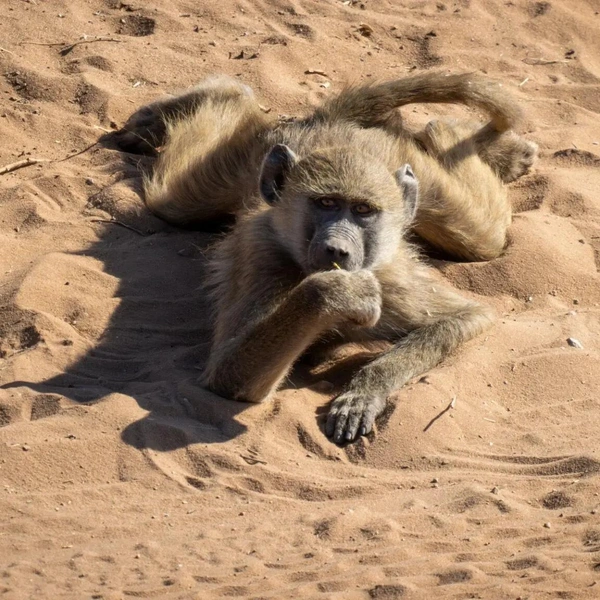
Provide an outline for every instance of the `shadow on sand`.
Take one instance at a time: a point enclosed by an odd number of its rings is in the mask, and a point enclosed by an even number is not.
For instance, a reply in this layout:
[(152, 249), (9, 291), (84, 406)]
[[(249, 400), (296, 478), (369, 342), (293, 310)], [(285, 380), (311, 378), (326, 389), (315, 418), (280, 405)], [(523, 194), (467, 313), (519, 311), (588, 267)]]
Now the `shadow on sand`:
[[(207, 360), (210, 347), (210, 320), (209, 307), (202, 283), (207, 263), (206, 251), (217, 238), (214, 224), (201, 231), (188, 231), (172, 227), (152, 216), (145, 207), (140, 195), (140, 164), (148, 166), (148, 159), (118, 152), (123, 178), (90, 198), (91, 214), (99, 209), (109, 212), (118, 222), (105, 224), (99, 239), (83, 252), (72, 255), (77, 265), (85, 264), (76, 257), (94, 258), (103, 265), (98, 269), (118, 282), (118, 289), (107, 291), (102, 284), (102, 275), (87, 279), (84, 266), (80, 266), (82, 281), (89, 282), (85, 297), (73, 298), (81, 307), (68, 321), (73, 328), (74, 339), (63, 340), (65, 346), (86, 342), (89, 349), (84, 355), (61, 374), (41, 382), (14, 381), (3, 385), (4, 389), (27, 387), (41, 394), (58, 394), (80, 403), (94, 403), (116, 392), (133, 398), (148, 415), (126, 427), (122, 434), (123, 441), (135, 447), (166, 451), (196, 443), (222, 442), (240, 435), (246, 428), (234, 418), (249, 405), (219, 397), (201, 388), (198, 379)], [(77, 321), (84, 318), (88, 308), (104, 301), (114, 307), (109, 324), (99, 336), (91, 337), (78, 330)], [(103, 151), (114, 157), (117, 150), (109, 138), (102, 140)]]

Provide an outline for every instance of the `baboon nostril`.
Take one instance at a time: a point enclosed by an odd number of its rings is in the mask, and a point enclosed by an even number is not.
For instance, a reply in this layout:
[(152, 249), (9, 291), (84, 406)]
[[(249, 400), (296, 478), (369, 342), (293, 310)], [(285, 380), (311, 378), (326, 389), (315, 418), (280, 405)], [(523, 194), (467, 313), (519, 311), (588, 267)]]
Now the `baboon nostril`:
[(325, 247), (327, 255), (333, 258), (340, 259), (346, 259), (350, 255), (349, 251), (343, 248), (336, 245), (328, 244)]

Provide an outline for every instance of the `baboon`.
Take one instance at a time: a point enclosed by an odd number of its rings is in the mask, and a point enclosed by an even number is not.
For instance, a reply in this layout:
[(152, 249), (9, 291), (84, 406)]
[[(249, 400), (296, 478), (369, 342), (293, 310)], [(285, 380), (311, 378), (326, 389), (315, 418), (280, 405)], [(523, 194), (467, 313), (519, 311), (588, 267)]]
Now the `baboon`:
[[(463, 343), (486, 329), (493, 319), (490, 309), (438, 284), (405, 236), (410, 230), (448, 256), (464, 260), (489, 260), (502, 253), (512, 213), (503, 184), (523, 175), (534, 162), (536, 146), (513, 133), (521, 112), (504, 88), (476, 74), (445, 74), (431, 72), (384, 83), (348, 87), (301, 120), (277, 124), (262, 111), (250, 88), (227, 76), (212, 77), (186, 93), (140, 108), (117, 135), (121, 148), (147, 154), (162, 146), (152, 175), (145, 179), (145, 199), (151, 211), (174, 224), (189, 225), (235, 216), (235, 226), (215, 248), (209, 284), (214, 305), (214, 342), (201, 383), (221, 396), (252, 402), (264, 402), (276, 391), (297, 360), (319, 346), (387, 340), (392, 346), (359, 369), (331, 405), (324, 430), (337, 444), (370, 433), (390, 394), (432, 367)], [(405, 129), (397, 109), (408, 103), (463, 103), (484, 110), (490, 117), (488, 124), (432, 121), (421, 132)]]

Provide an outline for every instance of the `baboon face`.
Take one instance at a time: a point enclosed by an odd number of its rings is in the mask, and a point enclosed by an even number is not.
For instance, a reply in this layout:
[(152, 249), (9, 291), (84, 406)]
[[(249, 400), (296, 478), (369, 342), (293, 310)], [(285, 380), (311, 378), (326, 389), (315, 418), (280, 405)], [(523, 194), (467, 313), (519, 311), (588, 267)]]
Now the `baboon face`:
[(385, 217), (384, 211), (366, 200), (362, 201), (339, 196), (325, 195), (307, 196), (303, 201), (308, 204), (306, 208), (304, 227), (306, 234), (305, 240), (310, 240), (306, 249), (306, 265), (310, 272), (339, 268), (350, 271), (372, 266), (375, 261), (376, 249), (381, 246), (380, 233), (384, 227)]
[(260, 184), (261, 192), (265, 200), (274, 207), (274, 223), (281, 240), (307, 274), (337, 268), (351, 271), (372, 268), (392, 258), (400, 245), (403, 233), (410, 223), (416, 209), (418, 190), (417, 181), (409, 165), (405, 165), (392, 176), (384, 165), (375, 163), (373, 158), (337, 148), (320, 151), (300, 160), (287, 146), (278, 145), (273, 148), (264, 161)]

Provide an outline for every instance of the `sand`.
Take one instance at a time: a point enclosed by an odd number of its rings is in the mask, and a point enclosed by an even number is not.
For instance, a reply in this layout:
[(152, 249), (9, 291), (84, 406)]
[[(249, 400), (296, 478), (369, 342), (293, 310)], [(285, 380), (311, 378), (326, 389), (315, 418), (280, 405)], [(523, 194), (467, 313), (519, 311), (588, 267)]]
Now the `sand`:
[[(550, 1), (316, 0), (236, 1), (2, 0), (0, 30), (0, 167), (30, 158), (44, 161), (0, 176), (0, 593), (5, 599), (244, 598), (357, 599), (600, 598), (600, 198), (600, 3), (596, 0)], [(179, 230), (149, 215), (138, 192), (139, 158), (99, 144), (65, 161), (123, 123), (136, 108), (162, 94), (184, 89), (210, 73), (234, 74), (255, 89), (266, 111), (297, 116), (350, 81), (391, 78), (430, 68), (481, 71), (503, 81), (524, 106), (528, 118), (522, 132), (540, 145), (541, 159), (533, 172), (508, 189), (516, 211), (506, 254), (489, 264), (436, 263), (449, 282), (497, 309), (497, 326), (423, 378), (397, 393), (374, 438), (339, 449), (322, 434), (322, 417), (331, 396), (325, 383), (282, 390), (272, 402), (254, 407), (214, 397), (196, 385), (209, 348), (209, 324), (202, 282), (211, 235)], [(463, 108), (422, 106), (403, 109), (408, 122), (418, 124), (437, 116), (471, 114)]]

